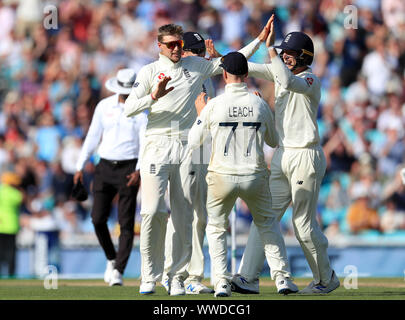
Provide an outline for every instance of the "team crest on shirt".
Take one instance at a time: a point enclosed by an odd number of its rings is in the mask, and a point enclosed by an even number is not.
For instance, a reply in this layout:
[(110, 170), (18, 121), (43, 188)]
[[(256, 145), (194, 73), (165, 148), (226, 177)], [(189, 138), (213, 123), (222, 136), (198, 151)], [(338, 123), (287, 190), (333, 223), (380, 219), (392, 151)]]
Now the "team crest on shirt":
[(307, 76), (306, 81), (309, 87), (310, 86), (313, 84), (314, 80), (312, 77), (308, 77)]

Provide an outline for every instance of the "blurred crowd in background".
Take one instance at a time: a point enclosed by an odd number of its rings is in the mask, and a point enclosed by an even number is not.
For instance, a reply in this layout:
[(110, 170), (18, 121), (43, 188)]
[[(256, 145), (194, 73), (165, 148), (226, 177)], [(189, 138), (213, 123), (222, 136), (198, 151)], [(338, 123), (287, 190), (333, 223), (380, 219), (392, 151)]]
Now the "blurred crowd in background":
[[(270, 16), (275, 12), (276, 44), (290, 31), (301, 30), (310, 35), (315, 44), (314, 73), (322, 80), (322, 98), (318, 116), (319, 130), (328, 165), (318, 203), (319, 221), (330, 241), (339, 236), (357, 235), (362, 237), (379, 236), (405, 236), (405, 188), (401, 181), (400, 169), (404, 167), (405, 143), (405, 2), (401, 0), (362, 0), (356, 1), (334, 0), (246, 0), (169, 0), (163, 1), (143, 0), (87, 1), (79, 0), (47, 1), (35, 0), (0, 0), (0, 173), (3, 177), (0, 188), (0, 212), (9, 198), (13, 197), (18, 205), (18, 242), (20, 246), (32, 244), (34, 231), (58, 231), (63, 244), (97, 244), (90, 218), (92, 197), (82, 203), (72, 201), (70, 196), (76, 161), (88, 129), (94, 109), (99, 100), (112, 94), (105, 89), (104, 82), (120, 68), (130, 67), (138, 71), (140, 67), (157, 59), (158, 51), (156, 31), (159, 26), (172, 22), (183, 26), (185, 31), (198, 31), (207, 39), (213, 39), (216, 49), (222, 54), (239, 49), (257, 36)], [(271, 82), (249, 78), (249, 87), (260, 92), (270, 105), (274, 104), (274, 88)], [(237, 233), (247, 233), (251, 218), (244, 202), (237, 202)], [(97, 155), (87, 163), (84, 173), (86, 188), (90, 191)], [(50, 14), (49, 5), (57, 8), (57, 28), (44, 28), (44, 20)], [(265, 63), (269, 62), (266, 48), (263, 44), (250, 61)], [(291, 210), (282, 219), (283, 234), (292, 235)], [(222, 78), (218, 76), (213, 79), (218, 94), (223, 90)], [(1, 189), (9, 186), (20, 191), (21, 199)], [(118, 236), (116, 218), (110, 220), (111, 232)], [(273, 150), (267, 149), (269, 164)], [(139, 233), (139, 222), (134, 232)]]

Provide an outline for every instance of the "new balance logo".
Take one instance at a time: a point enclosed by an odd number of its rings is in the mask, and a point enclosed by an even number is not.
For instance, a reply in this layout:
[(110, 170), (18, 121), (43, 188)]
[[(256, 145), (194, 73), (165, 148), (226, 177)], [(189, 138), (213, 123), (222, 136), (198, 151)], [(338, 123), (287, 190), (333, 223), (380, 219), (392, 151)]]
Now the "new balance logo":
[(298, 185), (302, 185), (303, 183), (303, 181), (302, 180), (298, 180), (297, 183)]
[(249, 282), (245, 279), (246, 278), (241, 277), (240, 278), (241, 282), (245, 284)]

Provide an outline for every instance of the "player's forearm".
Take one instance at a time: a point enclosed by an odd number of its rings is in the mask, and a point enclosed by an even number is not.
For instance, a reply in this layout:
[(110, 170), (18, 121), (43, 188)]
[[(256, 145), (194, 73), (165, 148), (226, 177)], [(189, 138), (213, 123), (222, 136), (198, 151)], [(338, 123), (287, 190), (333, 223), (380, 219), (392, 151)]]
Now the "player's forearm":
[(274, 82), (274, 79), (271, 71), (270, 64), (260, 64), (249, 62), (248, 63), (248, 76), (250, 77), (259, 78)]
[(124, 115), (128, 117), (131, 117), (136, 115), (146, 110), (149, 110), (152, 106), (155, 101), (150, 94), (144, 96), (140, 98), (138, 98), (135, 94), (131, 93), (126, 100), (124, 106)]
[(202, 144), (204, 140), (203, 127), (201, 124), (201, 120), (197, 118), (196, 122), (194, 124), (190, 130), (188, 136), (188, 148), (192, 150), (199, 148)]
[[(310, 94), (311, 91), (316, 89), (319, 86), (312, 76), (309, 80), (304, 78), (299, 77), (291, 72), (284, 63), (278, 55), (272, 57), (271, 67), (273, 75), (282, 88), (293, 92), (305, 94)], [(269, 52), (274, 51), (274, 49), (270, 49)]]
[(239, 52), (241, 53), (248, 59), (257, 51), (260, 46), (262, 42), (257, 38), (255, 39), (247, 45), (238, 51)]
[(284, 89), (288, 89), (289, 87), (290, 81), (292, 74), (281, 60), (279, 56), (275, 53), (275, 49), (270, 47), (269, 52), (271, 59), (271, 64), (273, 72), (275, 77), (279, 83)]

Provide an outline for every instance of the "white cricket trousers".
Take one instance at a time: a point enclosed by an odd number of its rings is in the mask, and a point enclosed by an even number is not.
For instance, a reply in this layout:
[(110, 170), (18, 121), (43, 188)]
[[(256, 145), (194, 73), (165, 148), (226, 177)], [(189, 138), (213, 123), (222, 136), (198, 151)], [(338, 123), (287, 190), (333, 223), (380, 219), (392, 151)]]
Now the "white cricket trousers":
[[(326, 161), (321, 145), (310, 148), (277, 148), (273, 156), (271, 163), (270, 188), (272, 199), (272, 213), (281, 218), (291, 202), (293, 213), (292, 219), (295, 235), (298, 240), (313, 274), (315, 283), (329, 281), (332, 275), (332, 271), (327, 251), (328, 241), (322, 232), (316, 220), (318, 198), (320, 187), (326, 168)], [(263, 268), (264, 258), (263, 250), (258, 250), (260, 237), (256, 228), (251, 226), (248, 242), (238, 272), (250, 280), (257, 278)]]
[(253, 175), (246, 176), (224, 175), (209, 172), (207, 175), (208, 190), (207, 195), (207, 203), (208, 221), (206, 231), (208, 241), (213, 273), (212, 275), (216, 282), (222, 279), (228, 279), (232, 278), (228, 271), (227, 260), (227, 238), (228, 218), (238, 196), (245, 201), (253, 217), (253, 221), (257, 226), (268, 263), (271, 269), (271, 277), (274, 279), (279, 274), (289, 278), (290, 274), (285, 245), (281, 232), (278, 218), (270, 212), (271, 204), (271, 198), (268, 180), (269, 179), (268, 172), (265, 172)]
[(205, 263), (203, 250), (204, 240), (206, 232), (207, 220), (207, 209), (206, 205), (207, 199), (207, 184), (206, 180), (208, 164), (196, 164), (196, 170), (197, 174), (196, 181), (196, 186), (193, 197), (194, 218), (192, 227), (193, 231), (192, 242), (192, 253), (189, 265), (187, 269), (189, 276), (188, 280), (200, 282), (204, 279), (204, 271)]
[[(206, 177), (208, 164), (193, 164), (192, 167), (195, 174), (195, 179), (191, 185), (193, 213), (192, 234), (192, 254), (187, 268), (186, 268), (188, 275), (187, 281), (192, 281), (201, 282), (204, 277), (204, 271), (205, 263), (203, 249), (205, 233), (207, 222), (207, 211), (206, 207), (207, 193), (207, 188)], [(172, 220), (169, 218), (167, 227), (165, 251), (165, 265), (163, 278), (163, 282), (168, 280), (169, 267), (172, 262), (173, 249), (171, 239), (173, 235), (174, 231)]]
[[(204, 277), (204, 272), (205, 262), (203, 250), (204, 241), (207, 222), (207, 211), (206, 207), (207, 195), (207, 184), (206, 179), (208, 164), (210, 159), (211, 147), (210, 139), (207, 139), (199, 149), (194, 149), (191, 155), (193, 172), (195, 172), (195, 178), (190, 185), (184, 187), (191, 187), (193, 214), (194, 217), (192, 227), (192, 255), (187, 269), (188, 275), (187, 281), (201, 282)], [(170, 240), (174, 231), (170, 217), (169, 219), (166, 236), (165, 257), (165, 265), (163, 279), (163, 283), (168, 279), (167, 272), (172, 260), (172, 248)]]
[(194, 177), (191, 167), (191, 162), (186, 159), (186, 142), (175, 138), (163, 136), (146, 137), (141, 159), (140, 169), (142, 182), (141, 201), (141, 215), (142, 219), (140, 234), (141, 270), (142, 281), (161, 281), (164, 265), (165, 240), (168, 217), (168, 211), (165, 201), (165, 195), (168, 185), (170, 186), (169, 198), (171, 211), (170, 218), (173, 225), (173, 233), (169, 242), (173, 248), (172, 261), (167, 267), (169, 278), (187, 278), (186, 268), (191, 257), (193, 212), (191, 204), (192, 185)]

